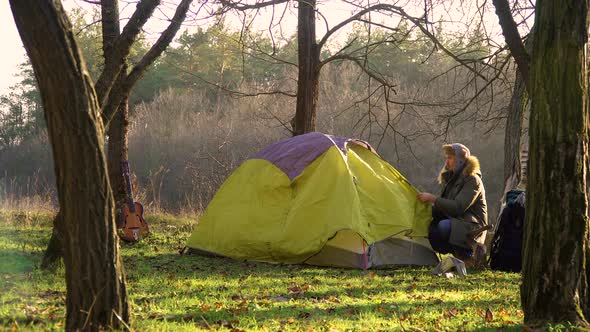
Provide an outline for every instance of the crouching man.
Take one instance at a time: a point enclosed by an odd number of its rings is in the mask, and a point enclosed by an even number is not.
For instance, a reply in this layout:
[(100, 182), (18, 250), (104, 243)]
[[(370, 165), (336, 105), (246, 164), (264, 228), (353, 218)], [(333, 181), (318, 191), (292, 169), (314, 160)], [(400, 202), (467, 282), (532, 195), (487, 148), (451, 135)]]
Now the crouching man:
[[(432, 204), (432, 211), (433, 219), (429, 228), (429, 240), (433, 249), (440, 253), (450, 253), (462, 260), (472, 259), (477, 248), (479, 255), (484, 248), (485, 235), (488, 228), (487, 215), (487, 207), (483, 182), (479, 162), (475, 156), (471, 156), (468, 148), (461, 143), (443, 145), (445, 162), (438, 179), (441, 186), (441, 191), (439, 196), (424, 192), (419, 193), (417, 197), (421, 202)], [(485, 256), (485, 249), (482, 254)]]

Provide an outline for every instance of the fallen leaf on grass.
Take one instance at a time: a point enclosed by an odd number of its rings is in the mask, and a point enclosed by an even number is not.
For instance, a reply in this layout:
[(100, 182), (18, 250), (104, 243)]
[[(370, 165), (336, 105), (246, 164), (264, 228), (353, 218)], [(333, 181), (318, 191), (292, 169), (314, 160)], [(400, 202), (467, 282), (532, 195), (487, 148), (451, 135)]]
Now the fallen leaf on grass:
[(451, 309), (447, 311), (447, 310), (443, 312), (443, 315), (448, 318), (452, 317), (456, 317), (459, 313), (458, 309), (457, 308), (453, 308)]
[(341, 302), (338, 298), (334, 296), (329, 296), (331, 297), (328, 297), (327, 301), (329, 302), (336, 303), (341, 303)]
[(235, 315), (240, 315), (244, 313), (249, 311), (249, 307), (239, 306), (234, 308), (229, 308), (230, 311)]
[(503, 308), (499, 308), (497, 311), (499, 316), (503, 318), (507, 318), (507, 317), (511, 316), (511, 312)]
[(488, 308), (486, 311), (485, 318), (487, 322), (492, 322), (494, 320), (494, 316), (491, 310)]
[(389, 311), (385, 308), (380, 306), (376, 308), (376, 311), (382, 313), (386, 313)]
[(24, 307), (24, 311), (28, 314), (36, 315), (38, 313), (39, 309), (37, 307), (26, 304)]
[(401, 316), (397, 319), (400, 321), (407, 321), (410, 317), (407, 315), (405, 314)]
[(308, 290), (312, 287), (310, 286), (312, 285), (306, 284), (302, 286), (301, 287), (297, 285), (296, 285), (292, 287), (288, 287), (289, 292), (291, 293), (298, 294)]

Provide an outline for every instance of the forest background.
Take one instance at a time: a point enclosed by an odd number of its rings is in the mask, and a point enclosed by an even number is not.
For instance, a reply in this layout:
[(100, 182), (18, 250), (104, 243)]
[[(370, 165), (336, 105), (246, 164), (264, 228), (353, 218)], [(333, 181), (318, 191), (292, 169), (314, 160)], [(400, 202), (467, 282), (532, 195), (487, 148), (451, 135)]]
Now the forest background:
[[(291, 123), (294, 113), (297, 76), (297, 37), (272, 38), (260, 33), (236, 30), (222, 19), (209, 27), (184, 31), (137, 85), (131, 95), (131, 123), (129, 139), (129, 158), (135, 178), (136, 199), (144, 203), (148, 212), (166, 212), (191, 215), (201, 213), (225, 179), (242, 162), (262, 147), (291, 135)], [(479, 79), (434, 45), (433, 41), (402, 20), (394, 32), (355, 23), (344, 38), (347, 48), (366, 53), (365, 68), (371, 68), (394, 86), (394, 99), (378, 93), (376, 82), (351, 61), (337, 60), (329, 63), (321, 71), (317, 131), (338, 136), (362, 138), (372, 144), (381, 156), (395, 167), (420, 190), (437, 192), (436, 178), (442, 166), (441, 144), (449, 142), (464, 142), (481, 161), (491, 218), (495, 219), (503, 189), (504, 127), (514, 79), (511, 61), (490, 83)], [(24, 62), (20, 67), (20, 81), (0, 98), (0, 207), (23, 209), (39, 208), (55, 210), (57, 206), (54, 173), (40, 98), (30, 63)], [(439, 28), (432, 31), (438, 41), (463, 61), (472, 61), (475, 65), (493, 55), (500, 58), (483, 31), (476, 28), (460, 34), (444, 32)], [(79, 9), (75, 9), (69, 13), (92, 78), (97, 77), (102, 65), (101, 36), (98, 12), (90, 16)], [(145, 41), (135, 46), (134, 54), (144, 54), (150, 45)], [(376, 44), (370, 48), (362, 47), (369, 39), (395, 41)]]

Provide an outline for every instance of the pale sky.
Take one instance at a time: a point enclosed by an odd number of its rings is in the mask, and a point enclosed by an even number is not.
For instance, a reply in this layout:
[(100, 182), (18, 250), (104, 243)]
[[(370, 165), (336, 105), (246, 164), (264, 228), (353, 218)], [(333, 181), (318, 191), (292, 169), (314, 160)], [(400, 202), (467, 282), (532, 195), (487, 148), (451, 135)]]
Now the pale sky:
[(0, 52), (0, 95), (4, 94), (11, 85), (15, 84), (18, 80), (13, 77), (17, 72), (17, 66), (24, 61), (26, 55), (12, 16), (8, 0), (0, 0), (0, 24), (2, 52)]
[[(0, 25), (2, 48), (0, 55), (0, 95), (5, 94), (11, 85), (17, 83), (19, 79), (14, 76), (18, 74), (18, 65), (24, 61), (26, 55), (16, 28), (14, 22), (8, 0), (0, 0)], [(329, 22), (330, 27), (351, 16), (351, 8), (346, 9), (340, 4), (343, 2), (332, 0), (320, 0), (318, 6), (319, 9)], [(461, 20), (461, 17), (468, 17), (473, 15), (473, 11), (464, 6), (460, 6), (455, 8), (446, 8), (447, 12), (444, 15), (452, 17), (455, 20)], [(296, 24), (296, 11), (292, 9), (288, 11), (284, 22), (287, 30), (285, 34), (291, 34), (295, 32)], [(497, 19), (491, 10), (486, 16), (486, 26), (495, 31), (487, 31), (493, 35), (499, 35), (499, 30), (497, 23)], [(66, 9), (78, 6), (86, 6), (90, 9), (90, 5), (84, 5), (84, 3), (77, 0), (63, 0), (62, 2)], [(317, 21), (317, 37), (321, 38), (325, 32), (325, 23), (322, 21)], [(260, 24), (262, 30), (268, 28), (268, 23), (263, 23), (265, 19), (259, 17), (255, 21)], [(160, 20), (156, 19), (152, 26), (163, 26), (162, 14), (160, 14)], [(399, 3), (405, 3), (404, 8), (411, 8), (408, 4), (418, 0), (400, 0)], [(339, 35), (341, 38), (346, 35), (348, 30), (344, 29), (334, 36), (337, 41)], [(379, 21), (383, 21), (384, 17), (380, 19), (375, 15), (372, 20)], [(420, 13), (409, 12), (413, 15), (419, 16)], [(164, 28), (152, 28), (157, 32)], [(483, 0), (473, 0), (474, 4)], [(461, 25), (458, 29), (464, 29), (465, 25)], [(127, 8), (131, 11), (135, 8)], [(127, 17), (123, 13), (121, 17)], [(153, 36), (158, 36), (156, 32)], [(270, 16), (270, 13), (264, 16)], [(119, 6), (124, 6), (123, 3)]]
[[(0, 31), (2, 31), (2, 35), (1, 39), (3, 47), (0, 57), (0, 95), (5, 94), (11, 86), (19, 81), (18, 77), (14, 76), (18, 74), (18, 65), (26, 60), (26, 53), (23, 47), (11, 13), (9, 2), (6, 0), (0, 0)], [(350, 14), (350, 10), (335, 7), (324, 10), (324, 14), (329, 21), (334, 22), (338, 22), (347, 18)], [(89, 11), (92, 6), (76, 0), (62, 0), (62, 3), (66, 9), (81, 6)], [(297, 23), (294, 15), (286, 15), (285, 26), (289, 27), (284, 33), (289, 34), (294, 33)], [(164, 24), (162, 19), (162, 15), (156, 12), (156, 19), (148, 21), (148, 25), (160, 27)], [(322, 36), (325, 31), (323, 23), (317, 25), (317, 36)], [(122, 10), (132, 11), (135, 6), (124, 7), (123, 3), (120, 4)], [(151, 28), (156, 30), (154, 36), (158, 36), (157, 32), (163, 30), (163, 28)], [(257, 19), (256, 23), (264, 24), (261, 19)], [(340, 35), (346, 35), (342, 33), (335, 35), (336, 39)], [(122, 14), (122, 18), (129, 17)], [(340, 3), (340, 1), (332, 1), (335, 3)], [(122, 26), (127, 23), (123, 21)], [(159, 14), (160, 20), (157, 19)], [(330, 2), (329, 0), (324, 2)]]

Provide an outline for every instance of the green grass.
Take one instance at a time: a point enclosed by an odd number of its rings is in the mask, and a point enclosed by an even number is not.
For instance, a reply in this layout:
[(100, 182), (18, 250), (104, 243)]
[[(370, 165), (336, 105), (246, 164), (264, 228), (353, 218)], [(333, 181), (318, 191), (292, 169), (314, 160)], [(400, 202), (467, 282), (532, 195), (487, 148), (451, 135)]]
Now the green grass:
[[(178, 252), (190, 234), (195, 219), (166, 216), (147, 217), (153, 234), (139, 244), (122, 244), (132, 316), (132, 328), (137, 331), (184, 331), (207, 330), (243, 331), (421, 331), (484, 331), (488, 330), (521, 331), (523, 316), (519, 301), (520, 274), (469, 271), (467, 278), (445, 278), (431, 275), (429, 268), (403, 268), (366, 271), (293, 265), (276, 265), (197, 256), (180, 256)], [(53, 272), (43, 272), (37, 268), (51, 232), (51, 214), (0, 212), (0, 329), (39, 330), (63, 330), (65, 310), (65, 287), (63, 266)], [(485, 317), (488, 310), (493, 316)]]

